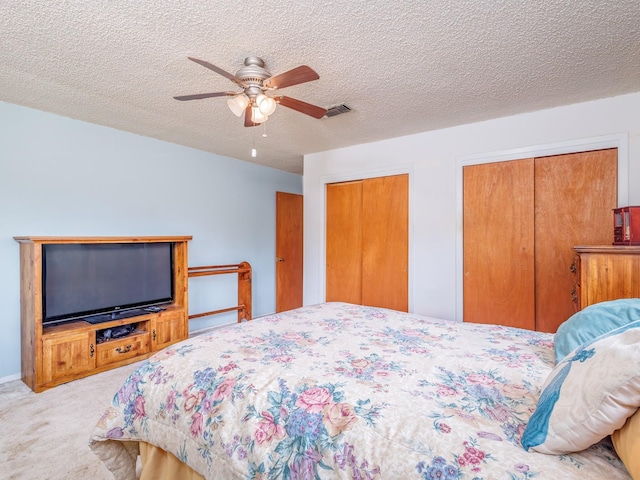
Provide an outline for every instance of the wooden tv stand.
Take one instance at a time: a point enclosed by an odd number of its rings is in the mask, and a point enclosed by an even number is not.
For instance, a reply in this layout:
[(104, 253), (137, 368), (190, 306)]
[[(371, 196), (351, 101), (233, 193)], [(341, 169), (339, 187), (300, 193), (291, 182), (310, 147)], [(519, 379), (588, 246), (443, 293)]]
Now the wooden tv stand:
[[(21, 380), (34, 391), (39, 392), (63, 383), (144, 359), (159, 350), (188, 337), (188, 266), (187, 245), (192, 236), (114, 237), (13, 237), (20, 245), (21, 299)], [(42, 245), (68, 243), (146, 243), (168, 242), (173, 244), (174, 278), (174, 302), (159, 312), (143, 312), (137, 316), (112, 320), (97, 324), (91, 324), (81, 320), (50, 326), (42, 326)], [(127, 336), (98, 343), (98, 339), (105, 330), (130, 324), (132, 332)]]

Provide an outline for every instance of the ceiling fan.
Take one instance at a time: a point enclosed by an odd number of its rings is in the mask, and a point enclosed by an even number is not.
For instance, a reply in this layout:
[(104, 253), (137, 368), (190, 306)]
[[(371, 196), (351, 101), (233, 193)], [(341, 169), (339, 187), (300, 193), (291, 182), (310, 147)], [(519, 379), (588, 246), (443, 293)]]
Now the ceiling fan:
[(277, 104), (287, 107), (317, 119), (322, 118), (327, 113), (327, 109), (313, 105), (291, 97), (280, 95), (268, 95), (266, 94), (287, 87), (319, 79), (319, 75), (312, 69), (305, 65), (300, 66), (281, 74), (272, 76), (264, 67), (264, 61), (260, 58), (253, 55), (244, 59), (244, 66), (237, 71), (234, 75), (208, 62), (192, 57), (187, 58), (229, 79), (242, 89), (241, 91), (226, 91), (180, 96), (174, 96), (176, 100), (185, 101), (224, 96), (229, 97), (227, 101), (229, 107), (234, 114), (239, 117), (244, 114), (244, 127), (256, 126), (266, 121), (275, 110)]

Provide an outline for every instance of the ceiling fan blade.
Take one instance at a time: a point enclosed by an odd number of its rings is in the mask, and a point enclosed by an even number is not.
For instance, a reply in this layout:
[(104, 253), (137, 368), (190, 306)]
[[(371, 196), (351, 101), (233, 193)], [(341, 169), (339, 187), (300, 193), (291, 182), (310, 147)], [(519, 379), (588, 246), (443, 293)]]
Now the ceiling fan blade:
[(247, 127), (252, 127), (260, 125), (258, 124), (253, 122), (251, 118), (252, 116), (252, 109), (251, 105), (248, 105), (245, 110), (245, 115), (244, 126)]
[(192, 57), (187, 58), (227, 78), (237, 84), (239, 84), (239, 80), (235, 76), (228, 72), (206, 61), (202, 60)]
[(277, 96), (279, 97), (274, 97), (281, 105), (313, 117), (319, 119), (326, 115), (327, 109), (310, 104), (297, 99), (285, 96)]
[(182, 101), (201, 99), (208, 98), (216, 97), (225, 96), (229, 95), (229, 92), (215, 92), (213, 93), (208, 93), (198, 94), (179, 96), (174, 96), (174, 99)]
[(265, 80), (264, 84), (268, 87), (281, 89), (287, 87), (319, 79), (319, 75), (312, 69), (305, 65), (303, 65), (278, 75), (273, 76)]

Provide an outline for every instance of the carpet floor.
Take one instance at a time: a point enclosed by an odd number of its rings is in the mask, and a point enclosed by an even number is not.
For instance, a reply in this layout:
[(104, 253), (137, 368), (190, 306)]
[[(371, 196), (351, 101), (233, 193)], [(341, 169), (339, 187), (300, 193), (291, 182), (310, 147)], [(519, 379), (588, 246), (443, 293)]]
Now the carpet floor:
[(33, 393), (25, 384), (18, 380), (0, 384), (0, 480), (73, 480), (77, 479), (114, 480), (112, 476), (88, 446), (92, 429), (108, 406), (113, 395), (120, 385), (140, 363), (136, 363), (64, 384), (38, 394)]

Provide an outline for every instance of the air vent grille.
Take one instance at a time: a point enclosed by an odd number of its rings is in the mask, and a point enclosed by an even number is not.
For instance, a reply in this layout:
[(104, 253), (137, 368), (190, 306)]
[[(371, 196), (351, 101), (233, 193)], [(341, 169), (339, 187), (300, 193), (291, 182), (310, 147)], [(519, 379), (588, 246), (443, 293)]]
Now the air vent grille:
[(345, 104), (337, 104), (339, 105), (334, 105), (328, 108), (327, 110), (326, 117), (330, 117), (349, 112), (351, 111), (351, 108), (349, 107)]

